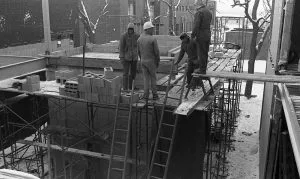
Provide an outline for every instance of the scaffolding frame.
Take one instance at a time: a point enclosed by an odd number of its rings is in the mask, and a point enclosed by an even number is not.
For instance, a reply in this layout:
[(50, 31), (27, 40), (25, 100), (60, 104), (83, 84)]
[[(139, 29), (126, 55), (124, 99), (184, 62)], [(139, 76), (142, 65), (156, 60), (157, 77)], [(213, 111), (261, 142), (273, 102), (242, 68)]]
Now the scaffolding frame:
[[(0, 133), (6, 135), (0, 135), (0, 145), (3, 146), (5, 144), (11, 147), (1, 149), (0, 163), (2, 158), (3, 165), (0, 168), (14, 169), (26, 172), (31, 173), (41, 178), (78, 178), (81, 176), (86, 176), (88, 171), (81, 170), (77, 176), (72, 176), (72, 167), (78, 163), (86, 160), (84, 153), (89, 152), (88, 145), (86, 150), (81, 150), (76, 154), (80, 157), (65, 163), (65, 157), (66, 153), (75, 153), (79, 149), (75, 147), (86, 142), (96, 139), (110, 144), (109, 132), (105, 131), (96, 131), (93, 127), (93, 123), (96, 111), (100, 109), (115, 109), (116, 105), (109, 105), (90, 102), (77, 98), (36, 93), (26, 93), (32, 100), (32, 114), (31, 118), (33, 121), (29, 122), (4, 103), (7, 99), (5, 97), (1, 99), (0, 104), (2, 104), (1, 109), (2, 121), (0, 125)], [(135, 146), (131, 145), (130, 156), (131, 156), (130, 163), (135, 166), (130, 169), (131, 175), (140, 176), (146, 173), (149, 161), (150, 147), (150, 132), (149, 119), (151, 115), (157, 122), (158, 112), (157, 107), (153, 106), (151, 111), (148, 105), (141, 105), (136, 104), (133, 108), (135, 115), (135, 120), (131, 127), (135, 124), (137, 129), (131, 132), (131, 137), (134, 131), (136, 135), (136, 142)], [(49, 114), (60, 112), (65, 113), (65, 119), (70, 118), (76, 119), (84, 127), (88, 130), (88, 134), (78, 130), (64, 127), (60, 128), (52, 128), (49, 119)], [(67, 108), (72, 106), (76, 101), (86, 105), (88, 110), (88, 124), (86, 124), (80, 119), (66, 111)], [(62, 161), (64, 161), (64, 167), (60, 170), (56, 170), (54, 161), (51, 157), (51, 150), (61, 151), (62, 157)], [(39, 108), (43, 107), (38, 102), (38, 98), (46, 98), (48, 102), (53, 104), (55, 108), (50, 110), (43, 114), (38, 113)], [(14, 134), (22, 132), (27, 129), (32, 129), (32, 134), (28, 140), (22, 140), (10, 139)], [(109, 152), (106, 154), (93, 152), (92, 154), (97, 154), (96, 158), (108, 160)], [(13, 114), (18, 117), (19, 122), (12, 123), (9, 118), (9, 114)], [(48, 119), (42, 124), (36, 125), (40, 127), (32, 126), (44, 118)], [(4, 89), (0, 89), (2, 93), (5, 92), (17, 92), (14, 90)], [(71, 137), (79, 139), (68, 146)], [(11, 130), (10, 127), (14, 129), (13, 126), (18, 126), (19, 130)], [(55, 102), (58, 100), (62, 101), (63, 104)], [(29, 151), (30, 155), (26, 155)], [(145, 119), (142, 118), (144, 114)], [(130, 142), (132, 143), (132, 138)]]

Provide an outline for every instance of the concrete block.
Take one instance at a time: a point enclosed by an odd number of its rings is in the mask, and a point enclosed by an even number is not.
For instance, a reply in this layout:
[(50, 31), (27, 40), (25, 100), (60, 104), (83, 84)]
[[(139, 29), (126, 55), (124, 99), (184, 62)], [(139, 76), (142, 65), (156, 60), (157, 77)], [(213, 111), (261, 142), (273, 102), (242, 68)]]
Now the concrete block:
[[(121, 103), (128, 104), (130, 103), (131, 94), (129, 93), (123, 93), (121, 96)], [(134, 93), (132, 97), (132, 103), (135, 103), (139, 101), (139, 95), (138, 93)]]
[(116, 95), (120, 93), (120, 91), (122, 83), (122, 77), (118, 76), (114, 77), (116, 78), (110, 79), (106, 79), (106, 77), (104, 81), (104, 85), (106, 88), (110, 88), (112, 91), (114, 95)]
[(111, 96), (109, 99), (108, 97), (107, 104), (116, 104), (117, 102), (117, 100), (118, 96), (114, 95), (115, 96)]
[(30, 92), (39, 91), (40, 89), (40, 83), (38, 83), (30, 84), (26, 82), (22, 87), (23, 90), (26, 91)]
[(90, 92), (91, 94), (92, 90), (91, 87), (92, 83), (93, 82), (91, 82), (93, 77), (89, 75), (85, 75), (83, 79), (83, 83), (85, 90), (85, 92), (88, 92), (86, 93)]
[(104, 67), (104, 77), (108, 79), (114, 78), (113, 68), (111, 67)]
[(28, 84), (33, 84), (40, 83), (40, 79), (39, 75), (30, 75), (32, 76), (28, 76), (27, 75), (26, 80)]
[(83, 84), (84, 82), (84, 76), (80, 75), (78, 75), (77, 78), (78, 84)]
[(65, 91), (65, 87), (63, 86), (59, 86), (59, 94), (65, 96), (66, 95)]
[(85, 86), (82, 84), (78, 84), (78, 91), (81, 92), (85, 92)]
[(86, 99), (85, 94), (87, 93), (80, 91), (79, 92), (79, 98), (84, 99)]
[(62, 71), (55, 71), (55, 79), (60, 79), (62, 75), (61, 72)]
[(90, 102), (93, 102), (98, 103), (99, 101), (98, 94), (96, 93), (85, 93), (85, 99)]
[(104, 79), (99, 77), (96, 77), (92, 79), (92, 92), (94, 93), (98, 93), (99, 89), (103, 87), (104, 87)]
[(49, 81), (56, 80), (55, 75), (55, 71), (47, 70), (46, 71), (46, 80)]

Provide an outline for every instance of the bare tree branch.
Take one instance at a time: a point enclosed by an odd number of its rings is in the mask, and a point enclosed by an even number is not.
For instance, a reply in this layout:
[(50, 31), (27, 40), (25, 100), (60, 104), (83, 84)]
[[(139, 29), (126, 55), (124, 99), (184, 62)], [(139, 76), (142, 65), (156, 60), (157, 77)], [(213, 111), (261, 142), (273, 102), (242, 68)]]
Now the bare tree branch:
[(175, 5), (175, 9), (177, 9), (181, 2), (181, 0), (178, 0), (177, 4)]
[[(252, 11), (252, 18), (253, 20), (257, 20), (257, 12), (260, 1), (261, 0), (255, 0)], [(249, 7), (249, 3), (248, 1), (248, 5)]]
[(244, 8), (245, 17), (248, 19), (249, 19), (249, 21), (253, 24), (257, 23), (256, 22), (255, 20), (257, 19), (254, 20), (250, 15), (249, 12), (249, 6), (250, 0), (245, 0), (245, 3), (241, 3), (237, 4), (235, 2), (232, 6), (232, 7), (239, 6)]
[(263, 45), (264, 40), (266, 39), (267, 35), (270, 30), (270, 24), (269, 24), (264, 31), (264, 32), (261, 38), (256, 46), (257, 53), (259, 53)]
[(168, 6), (170, 7), (168, 8), (172, 7), (170, 3), (165, 0), (159, 0), (163, 2)]
[(96, 30), (97, 29), (100, 18), (108, 13), (110, 11), (106, 11), (106, 10), (109, 4), (108, 1), (109, 0), (105, 0), (105, 4), (106, 3), (101, 12), (96, 21), (96, 22), (94, 26), (94, 30)]

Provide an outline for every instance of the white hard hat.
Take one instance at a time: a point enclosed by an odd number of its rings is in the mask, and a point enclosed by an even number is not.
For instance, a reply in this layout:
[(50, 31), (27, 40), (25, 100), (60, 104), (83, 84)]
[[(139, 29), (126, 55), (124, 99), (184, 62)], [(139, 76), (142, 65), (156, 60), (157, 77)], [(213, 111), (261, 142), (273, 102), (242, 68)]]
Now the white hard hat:
[(153, 28), (154, 27), (152, 23), (153, 22), (147, 21), (149, 22), (145, 22), (143, 26), (144, 31), (145, 30), (151, 28)]

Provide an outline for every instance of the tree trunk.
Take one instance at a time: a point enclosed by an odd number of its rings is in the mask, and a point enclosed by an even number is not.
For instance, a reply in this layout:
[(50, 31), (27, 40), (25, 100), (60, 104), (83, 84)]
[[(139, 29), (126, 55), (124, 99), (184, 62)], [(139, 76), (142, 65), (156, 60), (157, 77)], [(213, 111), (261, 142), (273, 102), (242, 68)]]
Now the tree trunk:
[[(256, 46), (257, 40), (259, 29), (259, 28), (258, 24), (254, 23), (253, 22), (253, 26), (252, 37), (250, 47), (250, 55), (248, 63), (248, 72), (249, 74), (253, 74), (254, 72), (255, 60), (258, 52), (257, 51)], [(253, 80), (248, 80), (246, 83), (245, 92), (245, 96), (248, 98), (250, 98), (252, 93)]]

